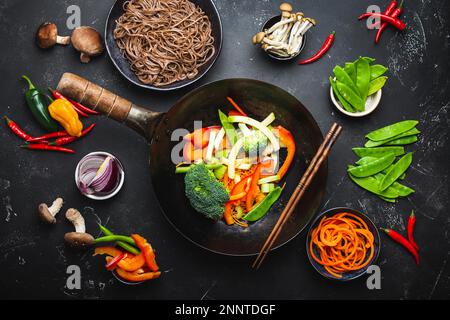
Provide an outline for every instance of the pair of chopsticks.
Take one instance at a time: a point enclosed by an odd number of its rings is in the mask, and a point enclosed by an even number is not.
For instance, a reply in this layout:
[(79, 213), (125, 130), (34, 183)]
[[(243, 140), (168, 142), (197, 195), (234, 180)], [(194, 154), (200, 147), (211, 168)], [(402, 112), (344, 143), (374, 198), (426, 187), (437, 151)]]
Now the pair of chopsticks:
[(335, 142), (342, 131), (342, 127), (335, 122), (330, 129), (311, 162), (297, 186), (283, 211), (261, 250), (251, 267), (258, 269), (261, 265), (269, 251), (270, 251), (282, 230), (285, 224), (294, 211), (295, 208), (314, 177), (319, 170), (322, 163), (327, 158), (330, 151)]

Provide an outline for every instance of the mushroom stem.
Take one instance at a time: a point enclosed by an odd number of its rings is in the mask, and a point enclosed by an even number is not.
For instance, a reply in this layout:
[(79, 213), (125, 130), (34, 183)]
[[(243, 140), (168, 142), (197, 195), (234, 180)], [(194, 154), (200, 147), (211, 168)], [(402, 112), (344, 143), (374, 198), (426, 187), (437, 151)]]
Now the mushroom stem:
[(56, 223), (56, 219), (55, 217), (58, 212), (59, 212), (63, 205), (63, 199), (61, 198), (57, 198), (52, 204), (49, 208), (47, 204), (43, 203), (38, 206), (38, 210), (39, 216), (43, 222), (50, 224), (54, 224)]
[(69, 36), (57, 36), (56, 39), (56, 43), (62, 45), (66, 45), (70, 44), (71, 37)]
[(72, 208), (67, 210), (66, 214), (66, 218), (73, 224), (75, 228), (75, 232), (80, 233), (85, 233), (86, 231), (85, 225), (85, 221), (83, 217), (79, 211), (75, 209)]
[(52, 205), (48, 208), (49, 212), (54, 216), (60, 211), (63, 205), (63, 199), (61, 198), (57, 198), (57, 199), (53, 201)]
[(90, 56), (84, 53), (81, 53), (80, 56), (80, 61), (83, 63), (89, 63), (91, 59)]

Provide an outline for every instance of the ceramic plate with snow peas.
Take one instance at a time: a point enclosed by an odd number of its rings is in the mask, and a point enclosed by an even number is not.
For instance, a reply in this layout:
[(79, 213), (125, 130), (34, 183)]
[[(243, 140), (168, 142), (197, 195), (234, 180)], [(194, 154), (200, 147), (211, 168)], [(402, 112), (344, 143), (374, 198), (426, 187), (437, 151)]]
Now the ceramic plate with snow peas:
[(388, 70), (387, 68), (379, 64), (375, 65), (370, 65), (376, 60), (369, 57), (361, 57), (353, 62), (346, 62), (343, 68), (338, 65), (334, 67), (333, 72), (335, 77), (330, 77), (329, 80), (334, 94), (346, 111), (353, 113), (365, 111), (365, 106), (367, 97), (376, 93), (385, 85), (388, 78), (384, 75)]

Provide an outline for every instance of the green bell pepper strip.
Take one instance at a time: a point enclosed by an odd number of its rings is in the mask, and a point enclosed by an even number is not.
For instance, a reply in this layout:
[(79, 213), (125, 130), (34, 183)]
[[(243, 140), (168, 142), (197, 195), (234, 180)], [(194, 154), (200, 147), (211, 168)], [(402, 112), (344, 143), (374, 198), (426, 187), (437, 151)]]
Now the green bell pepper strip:
[(336, 85), (338, 91), (346, 101), (352, 105), (356, 110), (360, 111), (364, 111), (365, 107), (365, 103), (363, 99), (353, 90), (350, 87), (343, 83), (337, 80)]
[(396, 163), (391, 168), (380, 183), (380, 191), (386, 190), (389, 187), (408, 169), (412, 162), (412, 153), (408, 153), (405, 155)]
[(384, 156), (366, 164), (349, 169), (348, 172), (354, 176), (355, 177), (368, 177), (380, 172), (388, 167), (393, 163), (395, 159), (395, 155), (393, 153), (389, 153)]
[(380, 77), (388, 71), (388, 67), (387, 69), (385, 66), (378, 64), (376, 65), (374, 65), (370, 66), (371, 78), (370, 76), (371, 82), (379, 77)]
[(353, 113), (356, 112), (356, 111), (351, 104), (346, 101), (339, 92), (336, 85), (336, 81), (330, 76), (329, 78), (330, 84), (333, 90), (333, 92), (346, 111)]
[(360, 94), (360, 96), (365, 103), (365, 101), (368, 95), (371, 75), (370, 66), (368, 61), (362, 58), (361, 58), (356, 61), (356, 85)]
[[(139, 255), (140, 253), (140, 251), (136, 248), (127, 243), (122, 241), (118, 241), (117, 244), (117, 245), (121, 247), (127, 251), (135, 255)], [(99, 227), (102, 233), (106, 236), (114, 236), (114, 235), (110, 230), (103, 226), (99, 224)]]
[(421, 133), (417, 128), (413, 128), (401, 134), (389, 139), (377, 141), (374, 141), (370, 140), (366, 142), (365, 147), (371, 148), (369, 147), (375, 147), (383, 145), (387, 145), (386, 144), (398, 139), (405, 137), (407, 137), (419, 134)]
[(131, 237), (119, 235), (112, 235), (110, 236), (106, 236), (95, 239), (94, 243), (96, 244), (100, 243), (109, 242), (116, 242), (120, 241), (136, 246), (136, 244), (134, 240)]
[(365, 156), (378, 157), (376, 158), (382, 157), (389, 153), (394, 153), (395, 156), (400, 156), (404, 154), (405, 152), (404, 147), (398, 146), (390, 146), (388, 147), (364, 148), (354, 148), (352, 149), (355, 154), (360, 157), (367, 157)]
[(224, 128), (225, 132), (226, 135), (230, 143), (233, 145), (236, 143), (237, 139), (237, 133), (235, 128), (228, 120), (228, 116), (224, 114), (221, 110), (218, 110), (220, 120), (223, 128)]
[(22, 78), (28, 83), (29, 87), (25, 94), (25, 98), (28, 106), (34, 117), (42, 127), (46, 130), (50, 132), (54, 132), (58, 131), (58, 123), (53, 119), (51, 117), (48, 110), (49, 103), (52, 101), (48, 96), (35, 87), (31, 81), (25, 74)]
[(389, 139), (397, 136), (412, 129), (418, 125), (418, 121), (414, 120), (407, 120), (398, 122), (382, 128), (373, 131), (367, 134), (365, 137), (373, 141), (379, 141)]
[(243, 217), (244, 220), (253, 222), (258, 220), (262, 218), (269, 210), (274, 203), (278, 200), (281, 194), (283, 189), (281, 187), (277, 187), (273, 190), (260, 202), (249, 212)]

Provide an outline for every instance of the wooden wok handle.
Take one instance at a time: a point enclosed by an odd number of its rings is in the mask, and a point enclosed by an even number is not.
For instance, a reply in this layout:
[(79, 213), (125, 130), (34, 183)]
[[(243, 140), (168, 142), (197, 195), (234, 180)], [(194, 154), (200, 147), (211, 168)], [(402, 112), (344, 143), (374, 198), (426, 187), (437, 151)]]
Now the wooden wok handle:
[(70, 73), (64, 73), (58, 84), (57, 89), (61, 94), (77, 102), (102, 113), (111, 118), (120, 122), (124, 122), (139, 133), (150, 139), (159, 121), (162, 117), (163, 113), (153, 112), (144, 108), (136, 106), (131, 102), (77, 75)]

